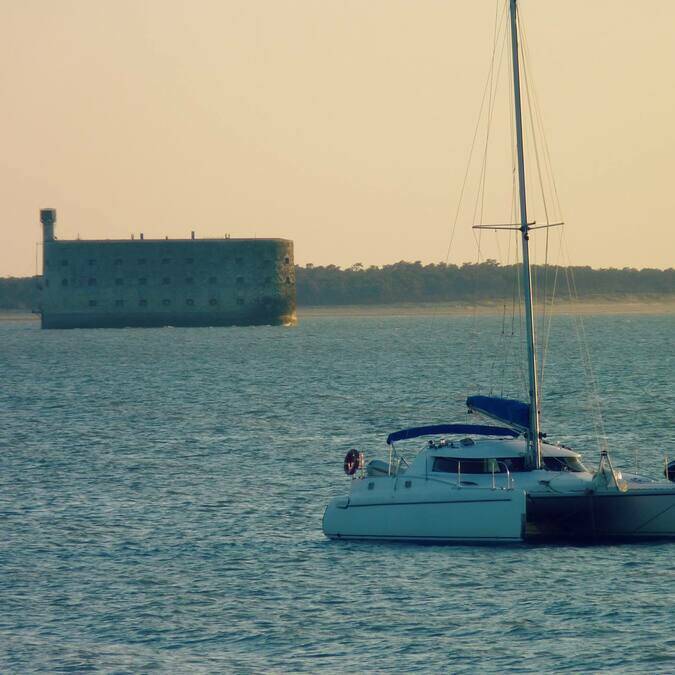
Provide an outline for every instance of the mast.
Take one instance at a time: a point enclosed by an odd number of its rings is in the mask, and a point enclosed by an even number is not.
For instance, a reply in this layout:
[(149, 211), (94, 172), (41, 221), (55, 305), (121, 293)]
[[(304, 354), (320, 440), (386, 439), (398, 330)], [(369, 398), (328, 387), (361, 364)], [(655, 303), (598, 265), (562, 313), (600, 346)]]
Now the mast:
[(528, 464), (531, 469), (541, 468), (540, 407), (537, 374), (531, 273), (529, 258), (529, 227), (527, 217), (526, 192), (521, 101), (517, 20), (517, 0), (510, 0), (511, 41), (512, 47), (513, 78), (516, 136), (519, 186), (520, 226), (522, 249), (522, 276), (525, 301), (525, 315), (528, 361), (530, 414), (528, 440)]

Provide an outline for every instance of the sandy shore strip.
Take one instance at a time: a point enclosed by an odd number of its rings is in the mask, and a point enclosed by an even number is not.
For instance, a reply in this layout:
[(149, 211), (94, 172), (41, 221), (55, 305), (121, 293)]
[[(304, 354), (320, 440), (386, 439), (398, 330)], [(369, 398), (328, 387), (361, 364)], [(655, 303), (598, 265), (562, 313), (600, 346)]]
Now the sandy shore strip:
[[(477, 305), (470, 305), (462, 303), (425, 303), (421, 304), (318, 306), (299, 306), (297, 312), (299, 319), (314, 317), (363, 316), (460, 316), (487, 315), (501, 315), (504, 311), (504, 304), (492, 303), (484, 303)], [(662, 315), (675, 314), (675, 297), (655, 300), (647, 300), (635, 299), (618, 301), (608, 300), (598, 300), (574, 302), (559, 302), (554, 304), (552, 313), (560, 315), (603, 315), (618, 314), (641, 315)], [(511, 311), (511, 303), (507, 303), (506, 311), (509, 315)]]

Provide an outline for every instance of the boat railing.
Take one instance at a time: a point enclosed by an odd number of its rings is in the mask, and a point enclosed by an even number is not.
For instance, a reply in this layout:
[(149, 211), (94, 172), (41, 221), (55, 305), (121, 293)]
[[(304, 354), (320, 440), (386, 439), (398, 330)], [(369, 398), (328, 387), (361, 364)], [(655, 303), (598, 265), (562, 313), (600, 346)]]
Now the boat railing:
[[(505, 462), (497, 460), (492, 463), (492, 480), (491, 489), (493, 490), (500, 489), (513, 490), (513, 482), (510, 470), (508, 466)], [(496, 484), (496, 474), (495, 467), (502, 467), (507, 478), (506, 483), (506, 488), (499, 488)], [(462, 480), (461, 467), (461, 460), (458, 460), (457, 465), (457, 487), (460, 488), (464, 487)], [(473, 488), (478, 486), (472, 485)]]

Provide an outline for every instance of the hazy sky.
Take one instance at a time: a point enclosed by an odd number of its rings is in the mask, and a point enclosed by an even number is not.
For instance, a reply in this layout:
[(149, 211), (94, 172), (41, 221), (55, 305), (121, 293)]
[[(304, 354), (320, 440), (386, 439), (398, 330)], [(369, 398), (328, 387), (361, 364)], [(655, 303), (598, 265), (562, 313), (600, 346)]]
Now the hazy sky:
[[(496, 2), (489, 0), (0, 0), (0, 87), (2, 94), (0, 160), (0, 276), (33, 274), (39, 233), (38, 208), (58, 208), (57, 234), (62, 237), (115, 238), (142, 231), (148, 236), (221, 236), (279, 236), (294, 239), (297, 263), (380, 264), (404, 259), (430, 262), (444, 259), (491, 55)], [(531, 66), (544, 119), (573, 263), (597, 266), (675, 266), (675, 3), (671, 0), (521, 0)], [(450, 258), (453, 263), (476, 259), (470, 212), (460, 221)], [(500, 223), (508, 220), (509, 203), (489, 175), (485, 212)]]

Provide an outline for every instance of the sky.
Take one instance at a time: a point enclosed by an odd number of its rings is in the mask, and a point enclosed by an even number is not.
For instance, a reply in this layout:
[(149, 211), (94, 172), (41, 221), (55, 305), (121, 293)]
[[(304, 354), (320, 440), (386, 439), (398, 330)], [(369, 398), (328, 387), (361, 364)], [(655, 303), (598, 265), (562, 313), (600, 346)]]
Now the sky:
[[(58, 210), (57, 237), (124, 238), (141, 231), (148, 237), (216, 236), (293, 238), (297, 264), (378, 265), (404, 260), (445, 261), (492, 54), (495, 22), (504, 0), (51, 0), (0, 0), (0, 88), (2, 95), (0, 138), (0, 277), (35, 274), (41, 236), (39, 209), (47, 206)], [(675, 131), (675, 3), (670, 0), (520, 0), (528, 53), (528, 71), (539, 103), (564, 225), (568, 263), (598, 267), (671, 267), (675, 265)], [(512, 218), (507, 65), (501, 65), (503, 104), (495, 104), (481, 221), (504, 223)], [(450, 263), (477, 260), (473, 210), (484, 142), (481, 130), (450, 253)], [(507, 260), (507, 245), (486, 232), (479, 256)], [(533, 198), (531, 217), (544, 222), (543, 207)]]

